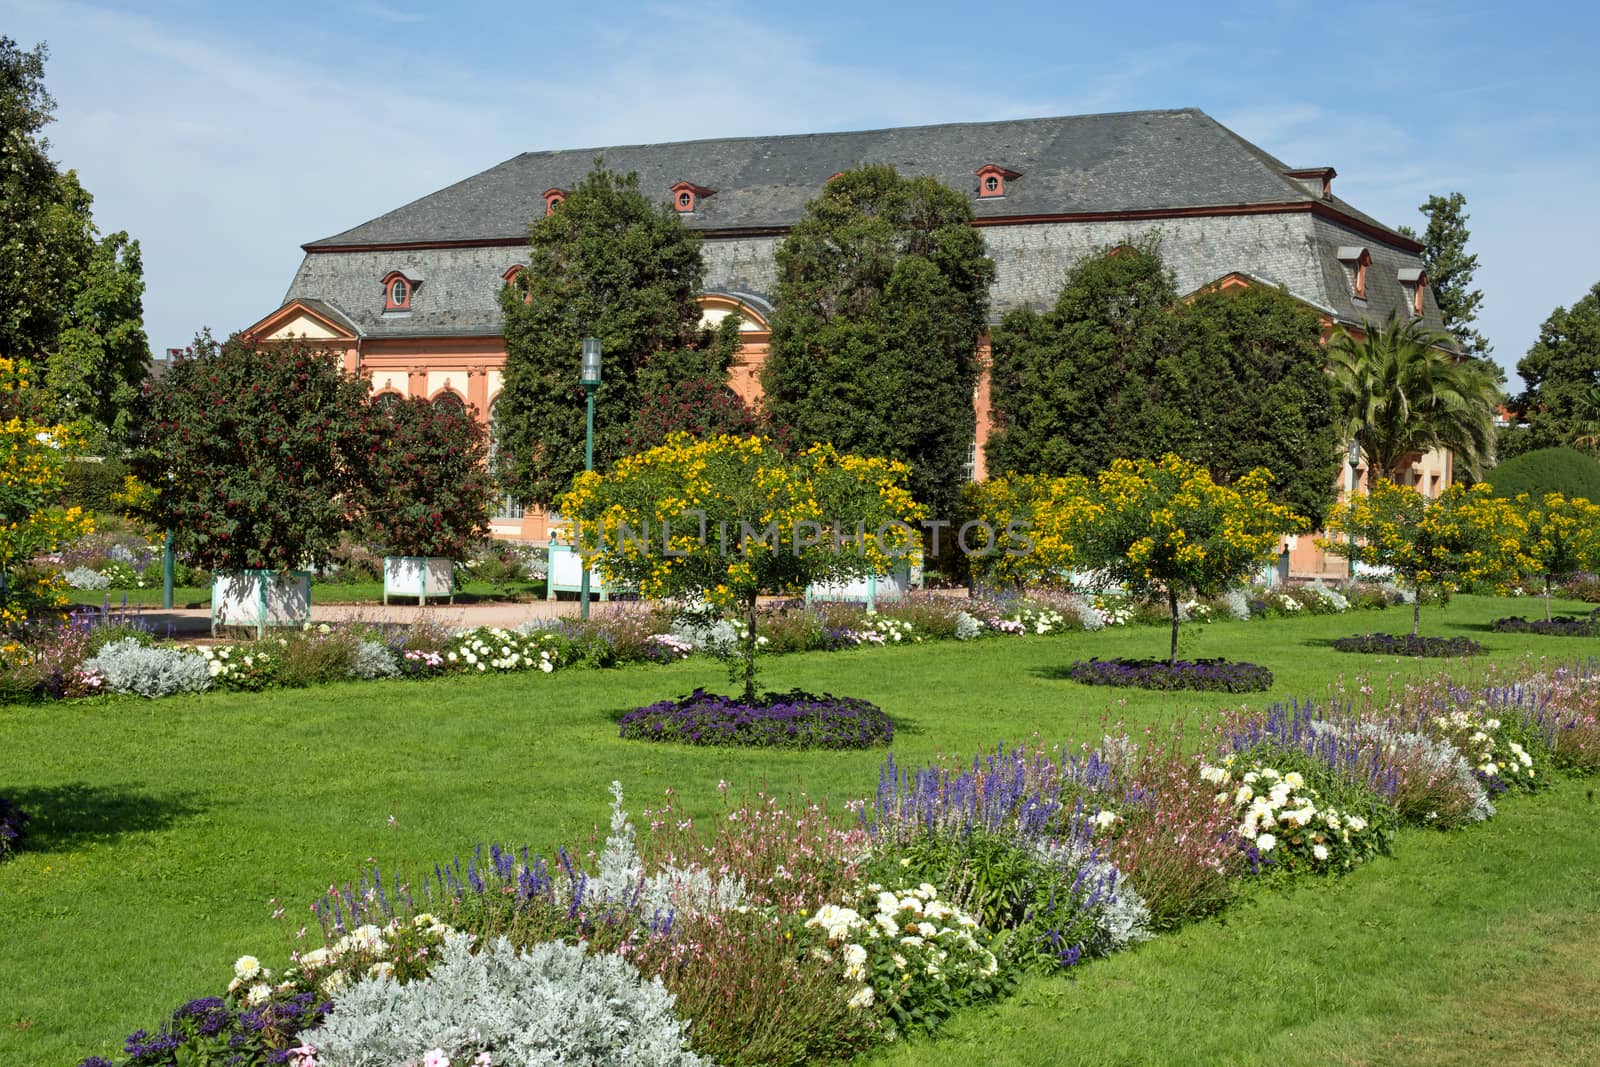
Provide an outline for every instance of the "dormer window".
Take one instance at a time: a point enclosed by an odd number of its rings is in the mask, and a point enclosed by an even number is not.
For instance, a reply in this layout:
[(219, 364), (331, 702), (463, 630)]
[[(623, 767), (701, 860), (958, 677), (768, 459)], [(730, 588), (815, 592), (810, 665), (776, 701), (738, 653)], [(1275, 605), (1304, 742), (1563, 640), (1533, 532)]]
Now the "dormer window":
[(1003, 197), (1006, 191), (1006, 181), (1022, 177), (1020, 173), (1009, 170), (994, 164), (988, 164), (976, 171), (978, 182), (978, 195), (980, 199)]
[(695, 185), (686, 181), (680, 181), (672, 186), (673, 204), (677, 211), (681, 213), (691, 213), (695, 211), (699, 201), (713, 195), (715, 191)]
[(1318, 167), (1286, 171), (1285, 176), (1294, 181), (1309, 193), (1325, 200), (1332, 200), (1331, 186), (1333, 178), (1338, 175), (1333, 167)]
[(1367, 300), (1367, 274), (1372, 262), (1370, 254), (1365, 248), (1356, 246), (1340, 246), (1335, 254), (1349, 273), (1353, 296), (1359, 300)]
[(383, 278), (385, 297), (385, 312), (406, 312), (411, 310), (413, 294), (420, 283), (420, 279), (408, 276), (400, 271), (392, 271)]
[(1425, 270), (1421, 268), (1403, 268), (1398, 273), (1398, 278), (1409, 299), (1409, 309), (1412, 317), (1420, 317), (1423, 313), (1424, 293), (1429, 283)]
[(550, 188), (543, 195), (545, 206), (545, 214), (548, 218), (563, 203), (566, 196), (565, 191), (558, 188)]

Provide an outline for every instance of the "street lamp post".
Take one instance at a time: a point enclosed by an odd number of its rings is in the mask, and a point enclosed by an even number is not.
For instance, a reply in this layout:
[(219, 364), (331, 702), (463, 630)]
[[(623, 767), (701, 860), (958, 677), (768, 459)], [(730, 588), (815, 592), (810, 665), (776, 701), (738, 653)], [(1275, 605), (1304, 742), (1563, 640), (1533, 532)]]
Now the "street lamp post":
[[(1360, 444), (1358, 438), (1351, 441), (1348, 452), (1348, 458), (1351, 474), (1350, 490), (1346, 508), (1353, 508), (1358, 489), (1358, 467), (1360, 459)], [(1348, 577), (1353, 582), (1356, 573), (1355, 544), (1355, 532), (1352, 524), (1349, 530)]]
[[(594, 403), (595, 393), (601, 383), (601, 344), (598, 338), (589, 337), (582, 339), (580, 381), (586, 397), (585, 471), (593, 471)], [(590, 564), (581, 551), (581, 537), (574, 536), (574, 548), (578, 555), (581, 570), (580, 587), (580, 614), (582, 619), (588, 620), (590, 608)]]

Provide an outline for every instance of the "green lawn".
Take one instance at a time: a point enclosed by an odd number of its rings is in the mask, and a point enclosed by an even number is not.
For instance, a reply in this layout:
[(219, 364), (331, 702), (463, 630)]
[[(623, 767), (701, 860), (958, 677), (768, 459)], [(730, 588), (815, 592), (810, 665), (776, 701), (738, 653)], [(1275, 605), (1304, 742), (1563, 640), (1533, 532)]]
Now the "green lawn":
[[(0, 787), (35, 814), (33, 847), (0, 869), (0, 1065), (66, 1063), (93, 1052), (113, 1053), (128, 1030), (158, 1023), (174, 1005), (225, 985), (232, 959), (248, 951), (281, 965), (289, 948), (267, 902), (277, 896), (298, 917), (316, 893), (372, 857), (388, 872), (466, 853), (478, 841), (585, 844), (605, 814), (607, 782), (622, 779), (635, 810), (670, 785), (701, 814), (717, 808), (719, 778), (739, 789), (803, 790), (841, 800), (872, 792), (882, 753), (786, 753), (649, 746), (617, 740), (614, 716), (639, 703), (726, 681), (718, 665), (697, 661), (664, 667), (341, 685), (298, 691), (0, 708)], [(1596, 1041), (1592, 1015), (1563, 1004), (1545, 1011), (1539, 993), (1597, 991), (1594, 811), (1582, 787), (1569, 785), (1547, 796), (1508, 804), (1502, 820), (1455, 836), (1405, 834), (1393, 859), (1333, 884), (1273, 895), (1065, 979), (1031, 981), (1005, 1006), (960, 1018), (945, 1039), (885, 1057), (885, 1062), (1396, 1062), (1437, 1062), (1453, 1055), (1465, 1018), (1484, 1028), (1477, 1050), (1513, 1061), (1546, 1045), (1493, 1043), (1555, 1013), (1565, 1042)], [(1165, 649), (1165, 630), (1150, 628), (771, 658), (765, 680), (878, 701), (897, 721), (896, 757), (908, 762), (989, 748), (1003, 740), (1096, 740), (1107, 717), (1152, 723), (1185, 711), (1326, 695), (1341, 681), (1352, 693), (1364, 673), (1376, 687), (1440, 669), (1441, 664), (1339, 655), (1327, 643), (1352, 631), (1409, 629), (1410, 610), (1212, 625), (1186, 634), (1184, 654), (1250, 659), (1278, 672), (1274, 692), (1246, 697), (1097, 690), (1059, 679), (1062, 665), (1090, 655), (1156, 655)], [(1567, 659), (1600, 651), (1600, 641), (1492, 634), (1487, 620), (1537, 603), (1462, 597), (1446, 609), (1424, 609), (1426, 632), (1474, 636), (1504, 665), (1531, 653)]]
[[(528, 582), (515, 582), (499, 587), (480, 581), (465, 582), (456, 592), (455, 603), (473, 603), (543, 599), (545, 589), (543, 580)], [(67, 594), (70, 604), (100, 606), (108, 602), (115, 610), (125, 602), (130, 606), (155, 607), (162, 603), (162, 590), (158, 585), (152, 588), (125, 590), (69, 590)], [(314, 583), (312, 593), (313, 604), (382, 603), (383, 582), (373, 581), (345, 583)], [(209, 606), (211, 595), (210, 587), (179, 586), (174, 588), (174, 604), (178, 607), (196, 608)], [(416, 598), (391, 598), (394, 604), (412, 604)]]

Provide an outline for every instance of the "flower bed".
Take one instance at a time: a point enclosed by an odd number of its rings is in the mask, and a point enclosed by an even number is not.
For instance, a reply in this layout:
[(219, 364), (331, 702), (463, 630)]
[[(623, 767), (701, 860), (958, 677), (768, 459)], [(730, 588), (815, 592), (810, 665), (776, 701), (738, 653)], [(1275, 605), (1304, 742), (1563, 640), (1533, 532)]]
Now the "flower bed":
[(769, 694), (754, 705), (697, 688), (688, 696), (635, 709), (621, 719), (621, 736), (626, 739), (675, 742), (698, 745), (728, 745), (756, 747), (851, 749), (888, 745), (893, 739), (893, 723), (880, 708), (864, 700), (806, 693), (800, 690)]
[(1273, 674), (1268, 668), (1248, 663), (1232, 663), (1219, 659), (1204, 659), (1171, 663), (1165, 660), (1133, 659), (1120, 658), (1106, 660), (1094, 659), (1074, 662), (1068, 669), (1068, 677), (1083, 684), (1163, 690), (1192, 690), (1236, 693), (1262, 691), (1272, 688)]
[(1340, 638), (1333, 642), (1334, 650), (1342, 652), (1434, 658), (1448, 658), (1478, 655), (1485, 651), (1480, 644), (1465, 637), (1439, 637), (1376, 633)]
[(1600, 609), (1589, 615), (1580, 617), (1560, 616), (1547, 620), (1518, 617), (1505, 617), (1493, 621), (1492, 628), (1496, 632), (1519, 633), (1554, 636), (1592, 637), (1600, 636)]
[[(314, 909), (322, 927), (275, 973), (251, 955), (237, 960), (220, 995), (187, 1002), (155, 1031), (130, 1035), (124, 1065), (227, 1061), (243, 1067), (323, 1067), (371, 1056), (375, 1061), (496, 1067), (525, 1061), (525, 1046), (565, 1061), (605, 1064), (795, 1064), (844, 1060), (907, 1033), (935, 1030), (954, 1011), (1004, 995), (1021, 972), (1078, 966), (1218, 909), (1254, 879), (1328, 879), (1388, 849), (1395, 824), (1436, 825), (1419, 789), (1439, 769), (1456, 784), (1463, 761), (1508, 796), (1532, 787), (1552, 767), (1599, 770), (1595, 662), (1473, 693), (1437, 678), (1368, 705), (1286, 706), (1222, 718), (1199, 744), (1179, 733), (1109, 736), (1076, 752), (1003, 746), (966, 764), (950, 760), (907, 770), (886, 759), (875, 798), (849, 805), (838, 823), (805, 796), (731, 805), (702, 832), (668, 798), (634, 829), (615, 783), (610, 831), (598, 852), (563, 850), (554, 858), (494, 847), (407, 879), (371, 874), (319, 897)], [(607, 1043), (622, 1021), (651, 1052), (621, 1051)], [(111, 1067), (97, 1056), (82, 1067)]]

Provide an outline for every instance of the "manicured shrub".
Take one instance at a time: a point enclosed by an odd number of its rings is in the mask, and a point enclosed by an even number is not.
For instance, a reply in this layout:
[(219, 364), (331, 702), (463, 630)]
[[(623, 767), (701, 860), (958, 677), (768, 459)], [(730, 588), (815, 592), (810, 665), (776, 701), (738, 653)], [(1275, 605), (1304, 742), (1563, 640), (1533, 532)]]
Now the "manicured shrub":
[(82, 670), (103, 677), (106, 691), (154, 698), (187, 692), (198, 692), (210, 688), (212, 681), (207, 660), (198, 654), (169, 647), (154, 647), (143, 644), (138, 638), (128, 637), (107, 644), (92, 657), (83, 662)]
[(1192, 690), (1236, 693), (1268, 690), (1274, 682), (1270, 669), (1250, 663), (1232, 663), (1219, 659), (1204, 659), (1192, 661), (1176, 661), (1117, 658), (1108, 660), (1075, 661), (1068, 669), (1068, 676), (1073, 680), (1085, 684), (1165, 690)]
[(1331, 646), (1337, 651), (1343, 652), (1418, 657), (1448, 658), (1478, 655), (1485, 651), (1480, 644), (1465, 637), (1424, 637), (1416, 634), (1398, 635), (1377, 633), (1339, 638)]
[(881, 709), (864, 700), (800, 691), (764, 694), (753, 703), (710, 693), (698, 688), (688, 696), (635, 709), (621, 719), (621, 737), (629, 739), (676, 742), (699, 745), (731, 745), (751, 747), (814, 748), (844, 749), (877, 747), (893, 741), (893, 723)]
[(107, 514), (122, 511), (122, 503), (119, 499), (124, 492), (129, 469), (122, 461), (114, 459), (97, 460), (78, 457), (67, 462), (64, 467), (65, 483), (61, 491), (61, 503), (66, 506), (77, 506), (87, 512)]
[(1510, 500), (1525, 492), (1534, 500), (1542, 500), (1546, 494), (1554, 492), (1569, 498), (1580, 497), (1600, 503), (1600, 463), (1593, 457), (1571, 448), (1546, 448), (1525, 453), (1496, 466), (1485, 477), (1495, 496)]
[(393, 650), (386, 643), (368, 638), (362, 640), (356, 645), (349, 671), (351, 678), (369, 680), (394, 677), (401, 673)]
[(0, 862), (16, 854), (24, 845), (27, 835), (26, 827), (30, 816), (6, 796), (0, 794)]
[(343, 992), (322, 1024), (302, 1037), (321, 1063), (420, 1064), (429, 1053), (465, 1064), (487, 1051), (494, 1062), (510, 1064), (567, 1064), (597, 1067), (690, 1067), (706, 1062), (686, 1048), (685, 1024), (673, 1014), (674, 999), (657, 978), (646, 983), (632, 965), (615, 955), (591, 955), (582, 947), (556, 942), (539, 944), (523, 954), (502, 937), (472, 953), (470, 938), (460, 935), (446, 938), (442, 958), (425, 981), (404, 984), (384, 976), (364, 978)]

